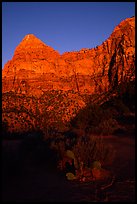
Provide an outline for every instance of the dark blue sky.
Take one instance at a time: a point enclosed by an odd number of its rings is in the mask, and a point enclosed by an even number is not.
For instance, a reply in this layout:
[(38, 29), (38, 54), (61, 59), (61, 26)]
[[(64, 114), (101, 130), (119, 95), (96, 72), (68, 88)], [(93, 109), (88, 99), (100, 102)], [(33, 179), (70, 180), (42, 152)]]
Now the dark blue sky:
[(12, 58), (14, 51), (16, 47), (29, 32), (35, 35), (45, 43), (61, 53), (68, 51), (80, 50), (82, 48), (92, 48), (100, 44), (109, 37), (115, 27), (123, 20), (127, 18), (135, 15), (135, 2), (3, 2), (2, 5), (2, 68), (6, 62)]

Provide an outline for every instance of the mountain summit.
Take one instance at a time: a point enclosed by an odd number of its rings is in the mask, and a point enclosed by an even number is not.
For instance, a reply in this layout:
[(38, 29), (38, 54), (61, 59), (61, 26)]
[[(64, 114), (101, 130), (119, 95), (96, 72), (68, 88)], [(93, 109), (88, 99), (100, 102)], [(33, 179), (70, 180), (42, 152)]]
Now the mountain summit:
[(34, 35), (33, 34), (29, 34), (25, 36), (21, 42), (16, 48), (14, 54), (13, 60), (19, 60), (17, 59), (27, 60), (25, 61), (29, 60), (33, 61), (33, 59), (46, 59), (50, 57), (55, 58), (56, 54), (58, 57), (58, 53), (54, 51), (54, 49), (48, 46)]
[(61, 55), (56, 51), (52, 48), (44, 43), (33, 34), (29, 34), (24, 37), (20, 44), (16, 47), (13, 58), (5, 64), (2, 74), (3, 92), (13, 91), (18, 93), (18, 88), (21, 83), (24, 79), (28, 85), (26, 93), (33, 95), (42, 94), (46, 90), (52, 89), (53, 90), (74, 90), (81, 93), (100, 93), (108, 90), (108, 89), (113, 87), (125, 80), (134, 80), (135, 76), (135, 17), (131, 17), (124, 20), (116, 27), (108, 39), (101, 44), (101, 45), (91, 49), (83, 49), (79, 51), (71, 52), (67, 52)]
[(27, 34), (23, 39), (22, 41), (36, 41), (41, 42), (41, 40), (40, 40), (33, 34)]
[[(114, 30), (108, 39), (101, 44), (101, 45), (91, 49), (84, 49), (74, 52), (67, 52), (61, 55), (52, 48), (48, 46), (32, 34), (26, 35), (16, 49), (13, 58), (5, 64), (2, 74), (2, 119), (7, 130), (8, 129), (12, 132), (24, 132), (32, 130), (41, 130), (47, 133), (49, 128), (61, 131), (67, 128), (67, 124), (77, 121), (77, 115), (80, 114), (78, 117), (78, 125), (80, 121), (80, 128), (84, 130), (88, 120), (89, 122), (89, 129), (98, 130), (99, 124), (104, 132), (104, 124), (108, 130), (110, 126), (114, 127), (115, 125), (119, 128), (121, 125), (118, 120), (127, 114), (127, 109), (118, 101), (116, 105), (116, 110), (114, 107), (117, 100), (111, 100), (124, 96), (127, 106), (134, 110), (134, 95), (135, 73), (135, 18), (130, 18), (121, 22)], [(98, 118), (100, 122), (100, 109), (94, 107), (95, 104), (101, 106), (105, 111), (102, 116), (107, 115), (106, 119), (102, 118), (102, 124), (97, 122)], [(128, 125), (127, 129), (123, 128), (126, 132), (130, 129)], [(92, 108), (88, 107), (88, 104), (93, 106)], [(119, 111), (120, 113), (122, 117), (119, 117)], [(86, 133), (83, 132), (81, 136), (82, 136)], [(108, 106), (108, 110), (104, 108)], [(85, 122), (81, 122), (84, 118)], [(75, 117), (76, 120), (71, 120)], [(94, 125), (96, 121), (96, 127)], [(96, 112), (98, 116), (96, 117)], [(113, 116), (115, 116), (115, 121)]]
[(52, 48), (48, 46), (38, 38), (34, 35), (33, 34), (29, 34), (25, 36), (21, 42), (17, 47), (15, 51), (15, 53), (21, 51), (21, 49), (24, 49), (28, 51), (31, 49), (31, 50), (36, 49), (34, 50), (39, 49), (46, 49), (53, 50)]
[[(23, 38), (22, 42), (34, 42), (39, 44), (43, 42), (42, 41), (39, 39), (33, 34), (28, 34)], [(43, 43), (43, 44), (44, 44), (45, 43)]]

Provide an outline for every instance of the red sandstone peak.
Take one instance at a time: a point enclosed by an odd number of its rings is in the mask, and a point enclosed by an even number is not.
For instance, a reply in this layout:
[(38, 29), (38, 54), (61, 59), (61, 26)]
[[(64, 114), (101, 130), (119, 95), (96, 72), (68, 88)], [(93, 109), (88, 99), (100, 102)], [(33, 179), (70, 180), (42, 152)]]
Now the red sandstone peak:
[(33, 34), (27, 34), (23, 39), (23, 41), (27, 40), (25, 41), (31, 40), (35, 40), (42, 41), (40, 40)]
[(38, 38), (34, 35), (33, 34), (30, 34), (26, 35), (18, 46), (17, 48), (20, 48), (18, 47), (26, 49), (31, 48), (48, 48), (54, 50), (52, 48), (48, 46)]
[(26, 41), (31, 40), (35, 40), (42, 41), (40, 40), (33, 34), (28, 34), (23, 38), (24, 42), (26, 39)]
[(13, 60), (19, 60), (28, 61), (32, 61), (34, 59), (45, 59), (50, 58), (52, 57), (53, 59), (59, 56), (59, 53), (49, 46), (48, 46), (38, 38), (34, 35), (32, 34), (27, 34), (16, 48), (14, 54)]
[(135, 18), (134, 16), (130, 18), (127, 18), (119, 23), (114, 29), (111, 35), (110, 34), (110, 38), (115, 38), (119, 37), (118, 38), (122, 35), (126, 35), (130, 38), (134, 40), (135, 38), (134, 33), (135, 35)]
[[(60, 56), (60, 54), (52, 48), (48, 46), (34, 35), (30, 34), (26, 35), (16, 49), (13, 57), (4, 67), (2, 72), (2, 76), (6, 84), (6, 77), (9, 84), (10, 85), (3, 85), (3, 91), (11, 90), (11, 85), (8, 81), (14, 82), (13, 84), (15, 85), (15, 79), (20, 78), (26, 79), (30, 87), (37, 89), (37, 87), (40, 87), (40, 90), (55, 89), (61, 89), (65, 90), (70, 89), (77, 90), (81, 92), (85, 92), (85, 91), (90, 93), (106, 91), (111, 86), (117, 83), (118, 84), (121, 80), (130, 79), (134, 80), (135, 60), (135, 16), (124, 20), (118, 25), (115, 28), (110, 37), (106, 40), (100, 45), (95, 48), (91, 49), (83, 49), (79, 51), (75, 52), (67, 52)], [(32, 79), (36, 79), (35, 85), (31, 85), (33, 83), (28, 81)], [(37, 79), (39, 76), (39, 82)], [(29, 91), (32, 93), (32, 90)], [(11, 78), (9, 81), (9, 77)]]
[(27, 50), (29, 49), (33, 50), (31, 49), (47, 49), (51, 51), (55, 50), (49, 46), (48, 46), (38, 38), (34, 35), (33, 34), (29, 34), (25, 36), (21, 42), (17, 47), (15, 51), (15, 55), (17, 51), (18, 53), (18, 50), (23, 49)]
[(124, 29), (125, 28), (129, 25), (132, 27), (135, 27), (135, 17), (133, 16), (134, 17), (124, 19), (124, 20), (119, 23), (114, 30), (114, 31), (120, 29), (120, 28)]

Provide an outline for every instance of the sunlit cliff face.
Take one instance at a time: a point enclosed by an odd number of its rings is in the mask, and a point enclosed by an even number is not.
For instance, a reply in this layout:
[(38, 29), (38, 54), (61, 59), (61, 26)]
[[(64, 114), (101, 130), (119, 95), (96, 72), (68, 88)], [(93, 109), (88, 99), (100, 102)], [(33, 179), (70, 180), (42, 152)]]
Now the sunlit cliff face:
[[(11, 91), (9, 90), (15, 91), (22, 80), (26, 80), (27, 85), (28, 83), (27, 93), (32, 95), (37, 93), (42, 94), (44, 90), (54, 89), (55, 90), (74, 90), (83, 93), (100, 93), (106, 91), (111, 87), (117, 84), (122, 80), (129, 79), (133, 80), (135, 68), (134, 64), (135, 60), (135, 17), (129, 18), (123, 21), (116, 27), (112, 33), (109, 38), (100, 45), (95, 48), (91, 49), (83, 49), (79, 51), (75, 52), (68, 52), (61, 55), (56, 51), (52, 48), (43, 43), (42, 41), (32, 34), (26, 35), (19, 45), (16, 47), (13, 58), (5, 64), (4, 68), (2, 72), (3, 86), (3, 92)], [(118, 80), (114, 83), (115, 79)]]
[[(7, 118), (7, 110), (13, 109), (8, 116), (10, 124), (10, 127), (19, 127), (16, 129), (25, 129), (28, 125), (27, 120), (32, 122), (30, 123), (37, 127), (37, 121), (39, 121), (39, 125), (46, 123), (46, 119), (52, 123), (58, 123), (58, 121), (62, 121), (65, 123), (69, 122), (71, 118), (75, 116), (80, 109), (84, 107), (89, 99), (93, 96), (95, 102), (102, 103), (106, 100), (108, 100), (108, 96), (116, 95), (115, 89), (119, 84), (135, 80), (135, 17), (129, 18), (121, 22), (114, 30), (108, 39), (101, 44), (101, 45), (91, 49), (83, 49), (79, 51), (71, 52), (67, 52), (61, 55), (56, 51), (42, 42), (42, 41), (32, 34), (26, 35), (19, 45), (16, 48), (12, 59), (6, 63), (2, 72), (2, 93), (5, 94), (3, 98), (3, 116)], [(13, 124), (16, 119), (16, 114), (18, 114), (19, 110), (23, 112), (18, 118), (19, 123)], [(38, 119), (37, 115), (41, 114), (45, 114)], [(101, 95), (100, 102), (97, 100)], [(6, 102), (10, 97), (10, 102)]]

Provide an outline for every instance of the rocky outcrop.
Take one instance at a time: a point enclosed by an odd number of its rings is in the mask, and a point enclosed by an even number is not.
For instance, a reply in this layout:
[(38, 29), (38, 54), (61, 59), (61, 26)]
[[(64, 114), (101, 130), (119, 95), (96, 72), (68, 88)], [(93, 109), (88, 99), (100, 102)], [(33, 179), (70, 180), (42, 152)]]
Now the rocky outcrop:
[(2, 121), (6, 130), (13, 132), (21, 132), (40, 129), (45, 132), (50, 128), (54, 128), (61, 131), (65, 128), (69, 128), (69, 122), (78, 114), (79, 110), (85, 107), (88, 103), (101, 105), (116, 95), (117, 86), (120, 85), (126, 87), (124, 82), (128, 83), (130, 80), (134, 85), (135, 75), (135, 18), (131, 17), (121, 22), (114, 30), (108, 39), (101, 44), (101, 45), (91, 49), (83, 49), (79, 51), (71, 52), (67, 52), (61, 55), (52, 48), (48, 46), (32, 34), (26, 35), (24, 39), (20, 43), (15, 50), (13, 58), (5, 64), (2, 74)]
[(71, 52), (67, 52), (61, 55), (56, 51), (50, 47), (45, 44), (40, 40), (32, 34), (26, 35), (25, 37), (15, 50), (13, 58), (5, 64), (4, 68), (2, 72), (2, 92), (13, 91), (17, 93), (36, 95), (38, 96), (42, 94), (47, 90), (74, 90), (81, 93), (101, 93), (108, 90), (108, 89), (116, 87), (119, 82), (126, 80), (134, 80), (135, 76), (135, 17), (133, 17), (125, 20), (120, 23), (114, 30), (108, 39), (101, 44), (101, 45), (91, 49), (83, 49), (79, 51)]

